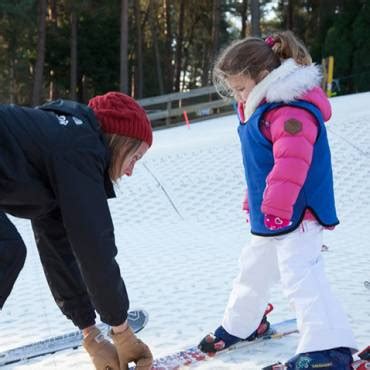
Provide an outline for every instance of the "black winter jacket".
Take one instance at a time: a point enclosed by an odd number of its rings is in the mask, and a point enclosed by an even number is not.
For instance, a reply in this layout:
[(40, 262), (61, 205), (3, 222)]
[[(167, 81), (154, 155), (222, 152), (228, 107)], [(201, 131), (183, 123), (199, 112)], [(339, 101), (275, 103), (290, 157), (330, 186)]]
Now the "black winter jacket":
[(54, 297), (64, 313), (78, 324), (84, 320), (81, 316), (89, 303), (86, 297), (85, 282), (87, 289), (88, 297), (104, 322), (113, 325), (118, 325), (126, 319), (128, 307), (128, 297), (115, 257), (117, 253), (112, 222), (107, 199), (115, 196), (107, 171), (109, 163), (109, 152), (94, 114), (87, 106), (69, 101), (61, 100), (45, 104), (37, 109), (8, 105), (0, 105), (0, 209), (17, 217), (31, 219), (44, 269)]

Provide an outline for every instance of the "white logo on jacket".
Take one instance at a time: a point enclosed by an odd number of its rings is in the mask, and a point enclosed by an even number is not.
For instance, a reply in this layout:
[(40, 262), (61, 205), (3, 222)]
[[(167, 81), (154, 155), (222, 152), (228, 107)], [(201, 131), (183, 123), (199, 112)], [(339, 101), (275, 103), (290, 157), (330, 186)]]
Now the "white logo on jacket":
[(68, 120), (67, 120), (66, 116), (62, 115), (58, 115), (56, 116), (58, 120), (61, 125), (66, 125), (68, 124)]
[[(59, 122), (59, 124), (66, 126), (67, 125), (71, 122), (70, 121), (66, 116), (62, 115), (56, 115), (57, 118)], [(73, 122), (77, 125), (82, 125), (84, 122), (80, 119), (76, 117), (72, 116), (72, 118)]]

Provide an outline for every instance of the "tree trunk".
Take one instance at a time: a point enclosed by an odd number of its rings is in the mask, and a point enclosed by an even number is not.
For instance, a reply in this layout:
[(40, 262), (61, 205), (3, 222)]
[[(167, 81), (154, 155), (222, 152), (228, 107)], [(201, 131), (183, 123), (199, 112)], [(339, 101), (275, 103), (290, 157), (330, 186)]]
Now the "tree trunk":
[(248, 0), (243, 0), (241, 4), (240, 5), (241, 23), (241, 29), (240, 38), (245, 38), (247, 35), (247, 26), (248, 8)]
[(136, 26), (137, 37), (136, 38), (136, 65), (135, 72), (136, 70), (135, 77), (135, 97), (139, 99), (143, 97), (143, 64), (142, 41), (142, 33), (140, 15), (140, 5), (139, 1), (134, 0), (134, 6)]
[(221, 16), (220, 4), (220, 0), (212, 0), (212, 18), (211, 41), (211, 47), (206, 51), (207, 55), (206, 59), (204, 61), (203, 65), (202, 82), (202, 86), (207, 86), (210, 82), (210, 68), (214, 61), (216, 57), (217, 53), (219, 49), (219, 28)]
[(220, 0), (213, 0), (212, 17), (212, 45), (211, 58), (211, 62), (213, 62), (216, 57), (219, 50), (220, 27), (221, 13), (221, 4)]
[[(56, 0), (48, 0), (48, 17), (49, 29), (52, 34), (56, 34), (57, 32), (57, 20), (58, 14), (57, 9)], [(55, 100), (58, 94), (57, 89), (56, 79), (55, 72), (53, 69), (53, 66), (50, 66), (50, 70), (48, 71), (49, 75), (49, 94), (48, 99), (51, 100)]]
[(56, 4), (57, 0), (48, 0), (49, 4), (49, 8), (50, 10), (49, 15), (49, 19), (54, 22), (56, 22), (57, 18), (57, 6)]
[(161, 63), (161, 59), (158, 42), (158, 37), (157, 33), (158, 25), (156, 17), (158, 8), (156, 6), (156, 2), (152, 0), (150, 2), (150, 12), (149, 16), (150, 20), (150, 25), (153, 42), (154, 53), (156, 62), (156, 66), (157, 76), (159, 91), (160, 95), (164, 95), (164, 89), (162, 69)]
[(49, 94), (48, 99), (51, 100), (55, 100), (56, 95), (55, 91), (55, 84), (54, 71), (52, 70), (50, 70), (49, 75)]
[(120, 40), (120, 91), (128, 94), (128, 0), (121, 0), (121, 26), (120, 33), (121, 31)]
[(208, 85), (209, 75), (210, 62), (209, 57), (209, 46), (205, 43), (203, 47), (202, 60), (202, 73), (201, 82), (202, 86), (206, 86)]
[(256, 37), (260, 37), (261, 36), (260, 23), (260, 5), (259, 0), (251, 0), (251, 21), (252, 31), (251, 29), (252, 36)]
[(287, 7), (287, 18), (286, 29), (291, 30), (293, 30), (294, 25), (293, 21), (294, 17), (294, 7), (293, 0), (288, 0)]
[(184, 0), (180, 0), (180, 8), (178, 22), (178, 29), (176, 43), (176, 47), (175, 70), (175, 83), (174, 90), (176, 91), (180, 91), (180, 84), (182, 65), (182, 55), (183, 47), (184, 25), (184, 18), (185, 6), (185, 2)]
[(16, 59), (12, 54), (11, 56), (9, 66), (9, 102), (12, 104), (16, 103), (16, 88), (15, 69), (15, 59)]
[(77, 67), (78, 63), (77, 48), (78, 40), (77, 42), (78, 32), (78, 23), (76, 11), (74, 4), (71, 8), (70, 20), (71, 28), (70, 51), (70, 65), (71, 63), (70, 70), (70, 100), (76, 100), (77, 96)]
[(174, 74), (172, 63), (173, 56), (172, 43), (172, 37), (171, 14), (170, 10), (171, 4), (170, 0), (163, 0), (163, 9), (165, 17), (165, 44), (166, 50), (164, 58), (165, 64), (166, 86), (166, 92), (173, 92), (173, 72)]
[(42, 96), (43, 81), (43, 77), (45, 54), (46, 30), (46, 22), (47, 0), (38, 0), (38, 25), (37, 48), (37, 57), (35, 65), (35, 71), (33, 84), (32, 101), (32, 105), (36, 105), (40, 104)]
[[(193, 88), (196, 86), (196, 82), (197, 75), (196, 73), (197, 67), (193, 65), (190, 71), (190, 75), (188, 77), (186, 74), (189, 65), (190, 57), (189, 53), (190, 51), (190, 47), (186, 48), (184, 48), (184, 54), (183, 58), (182, 69), (185, 73), (183, 74), (182, 85), (184, 87), (188, 87)], [(189, 29), (189, 34), (187, 38), (187, 42), (188, 46), (193, 44), (194, 36), (194, 32), (198, 32), (197, 31), (196, 25), (200, 18), (201, 17), (195, 17), (195, 18)], [(186, 86), (186, 82), (188, 82), (188, 85)]]

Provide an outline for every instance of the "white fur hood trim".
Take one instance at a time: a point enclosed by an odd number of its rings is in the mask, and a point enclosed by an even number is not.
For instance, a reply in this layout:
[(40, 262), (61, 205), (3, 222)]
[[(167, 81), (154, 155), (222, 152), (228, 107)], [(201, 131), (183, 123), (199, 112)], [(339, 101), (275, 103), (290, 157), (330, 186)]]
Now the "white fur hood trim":
[(308, 91), (319, 85), (322, 77), (319, 67), (313, 64), (306, 66), (299, 65), (292, 59), (287, 59), (277, 68), (271, 72), (260, 82), (252, 89), (244, 106), (244, 112), (245, 120), (247, 121), (264, 98), (268, 102), (288, 102), (296, 99), (303, 95)]

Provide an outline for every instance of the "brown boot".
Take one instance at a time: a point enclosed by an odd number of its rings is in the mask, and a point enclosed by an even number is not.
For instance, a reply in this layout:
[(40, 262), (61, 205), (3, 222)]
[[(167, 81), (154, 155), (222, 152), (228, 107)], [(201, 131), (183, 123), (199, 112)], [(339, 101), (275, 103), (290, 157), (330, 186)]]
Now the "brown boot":
[(125, 331), (118, 333), (114, 333), (111, 331), (111, 336), (116, 347), (119, 359), (120, 365), (120, 370), (127, 370), (129, 362), (136, 362), (136, 370), (150, 370), (152, 366), (153, 361), (153, 357), (150, 350), (148, 346), (135, 336), (135, 335), (129, 326)]
[(83, 345), (85, 349), (89, 354), (91, 358), (96, 370), (120, 370), (118, 357), (116, 349), (112, 343), (105, 339), (102, 333), (96, 328), (94, 328), (83, 341)]

